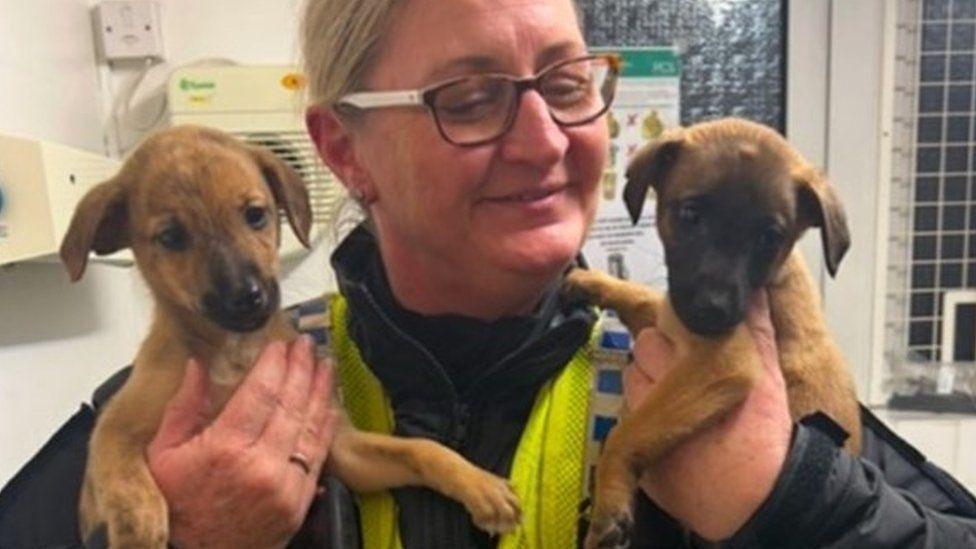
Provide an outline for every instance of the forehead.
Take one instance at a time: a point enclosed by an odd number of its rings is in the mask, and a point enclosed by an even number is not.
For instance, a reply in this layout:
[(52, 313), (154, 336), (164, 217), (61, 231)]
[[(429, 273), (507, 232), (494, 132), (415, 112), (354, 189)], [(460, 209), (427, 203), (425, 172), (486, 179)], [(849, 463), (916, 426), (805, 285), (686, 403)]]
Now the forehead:
[(795, 202), (796, 192), (791, 176), (791, 160), (775, 150), (765, 147), (760, 143), (735, 141), (694, 146), (682, 156), (673, 171), (673, 177), (680, 181), (667, 187), (675, 191), (664, 198), (668, 201), (681, 200), (695, 196), (707, 196), (717, 204), (733, 213), (744, 216), (767, 214), (771, 212), (791, 212)]
[(368, 79), (370, 86), (378, 88), (419, 87), (438, 80), (473, 72), (496, 71), (528, 75), (555, 61), (586, 51), (573, 3), (569, 0), (411, 0), (402, 3), (393, 15), (393, 22), (381, 47), (379, 56)]
[(238, 208), (242, 202), (267, 196), (269, 191), (256, 165), (245, 153), (223, 145), (197, 143), (192, 145), (175, 144), (149, 151), (151, 158), (144, 177), (140, 178), (138, 184), (143, 190), (138, 194), (147, 198), (144, 205), (149, 211), (169, 209), (189, 199), (211, 209)]

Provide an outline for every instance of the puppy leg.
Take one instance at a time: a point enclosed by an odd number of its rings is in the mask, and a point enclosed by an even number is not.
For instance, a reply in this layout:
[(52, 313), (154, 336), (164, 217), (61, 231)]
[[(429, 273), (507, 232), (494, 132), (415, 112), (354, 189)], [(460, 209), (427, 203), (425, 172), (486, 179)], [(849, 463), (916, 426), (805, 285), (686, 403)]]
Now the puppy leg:
[(780, 362), (786, 383), (792, 417), (796, 420), (814, 412), (823, 411), (850, 434), (844, 447), (853, 455), (859, 455), (862, 437), (859, 406), (852, 376), (843, 355), (831, 336), (822, 315), (818, 292), (799, 252), (794, 250), (781, 267), (774, 283), (768, 287), (770, 314), (775, 329)]
[(156, 431), (164, 407), (179, 380), (177, 376), (154, 375), (141, 372), (137, 365), (129, 381), (106, 406), (99, 418), (91, 439), (80, 509), (82, 533), (86, 538), (103, 523), (107, 526), (109, 547), (166, 548), (168, 539), (168, 512), (166, 503), (149, 470), (145, 455), (145, 450)]
[(620, 319), (630, 332), (635, 336), (643, 329), (657, 324), (657, 315), (664, 298), (663, 294), (636, 283), (622, 280), (599, 271), (575, 269), (566, 276), (567, 292), (581, 294), (594, 304), (600, 307), (612, 309), (616, 311)]
[(166, 548), (168, 539), (168, 523), (167, 506), (150, 473), (144, 457), (145, 445), (123, 433), (115, 432), (104, 428), (95, 432), (92, 439), (81, 510), (83, 532), (86, 536), (103, 523), (107, 526), (109, 547), (127, 547)]
[[(745, 399), (759, 375), (760, 367), (754, 351), (750, 354), (728, 353), (729, 349), (706, 350), (681, 357), (672, 371), (660, 382), (660, 386), (633, 412), (622, 417), (607, 439), (596, 470), (596, 488), (590, 526), (584, 546), (588, 548), (625, 547), (629, 545), (629, 536), (633, 524), (632, 501), (641, 474), (682, 441), (720, 419)], [(750, 337), (745, 332), (735, 336), (739, 339)]]
[(404, 486), (426, 486), (462, 503), (472, 516), (474, 523), (480, 528), (491, 533), (504, 533), (512, 530), (519, 524), (521, 512), (518, 502), (507, 481), (475, 466), (454, 451), (434, 441), (421, 438), (404, 438), (356, 430), (345, 418), (330, 451), (330, 465), (338, 476), (354, 490), (360, 492), (369, 492)]

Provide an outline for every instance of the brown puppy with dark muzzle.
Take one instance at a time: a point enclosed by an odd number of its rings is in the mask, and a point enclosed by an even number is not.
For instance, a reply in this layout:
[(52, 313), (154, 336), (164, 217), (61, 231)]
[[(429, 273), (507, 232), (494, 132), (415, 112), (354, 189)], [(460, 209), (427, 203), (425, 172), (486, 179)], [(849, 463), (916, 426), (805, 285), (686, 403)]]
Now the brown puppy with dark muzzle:
[[(279, 238), (278, 206), (283, 208), (297, 237), (307, 244), (311, 218), (307, 192), (300, 177), (268, 151), (248, 146), (219, 131), (184, 125), (151, 136), (128, 158), (117, 176), (91, 190), (78, 206), (61, 248), (61, 255), (73, 281), (82, 277), (90, 250), (104, 255), (129, 246), (155, 300), (155, 315), (149, 333), (139, 349), (130, 378), (101, 411), (92, 436), (80, 506), (80, 525), (85, 538), (99, 525), (106, 524), (111, 547), (165, 548), (169, 538), (167, 505), (149, 471), (144, 452), (157, 430), (165, 407), (182, 381), (186, 362), (193, 356), (206, 365), (213, 388), (211, 418), (217, 415), (265, 346), (273, 340), (292, 341), (298, 336), (279, 309), (277, 246)], [(339, 409), (338, 426), (327, 466), (354, 491), (367, 492), (408, 485), (428, 486), (464, 503), (479, 527), (492, 532), (510, 531), (519, 521), (519, 506), (506, 481), (479, 469), (448, 448), (425, 439), (405, 439), (356, 431)]]
[(764, 287), (768, 293), (771, 316), (793, 419), (822, 410), (850, 434), (845, 448), (857, 455), (860, 448), (860, 414), (851, 375), (822, 318), (817, 290), (794, 244), (809, 227), (820, 227), (828, 272), (833, 276), (850, 242), (842, 207), (825, 179), (773, 130), (745, 120), (725, 119), (670, 131), (640, 151), (629, 166), (624, 197), (633, 221), (638, 219), (650, 187), (657, 193), (657, 226), (664, 245), (669, 284), (667, 297), (650, 289), (597, 272), (576, 270), (568, 276), (571, 290), (584, 293), (599, 306), (615, 309), (632, 334), (654, 326), (674, 345), (675, 366), (646, 401), (623, 417), (608, 437), (596, 473), (596, 497), (586, 547), (614, 547), (626, 545), (631, 522), (631, 502), (640, 474), (676, 445), (721, 418), (743, 401), (762, 372), (755, 344), (743, 322), (751, 295)]

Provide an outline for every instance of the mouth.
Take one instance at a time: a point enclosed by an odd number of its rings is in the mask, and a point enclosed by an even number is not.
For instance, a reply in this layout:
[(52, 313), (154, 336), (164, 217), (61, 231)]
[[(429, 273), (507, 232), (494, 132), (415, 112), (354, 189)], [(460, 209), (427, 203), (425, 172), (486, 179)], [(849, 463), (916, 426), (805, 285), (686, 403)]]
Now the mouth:
[(669, 297), (676, 313), (680, 320), (691, 332), (704, 337), (716, 337), (728, 334), (739, 324), (744, 320), (746, 311), (735, 298), (723, 293), (712, 293), (691, 291), (681, 288), (671, 287), (669, 291)]
[(202, 306), (205, 315), (208, 319), (227, 331), (238, 333), (249, 333), (260, 329), (265, 326), (272, 315), (278, 308), (280, 300), (280, 291), (277, 283), (267, 284), (264, 298), (259, 305), (245, 310), (236, 309), (229, 304), (229, 300), (221, 297), (216, 294), (205, 296)]
[(516, 192), (512, 193), (486, 197), (484, 200), (489, 203), (506, 204), (515, 204), (513, 205), (540, 203), (565, 191), (570, 185), (562, 184), (564, 185), (553, 186)]
[(698, 335), (706, 337), (716, 337), (728, 334), (740, 323), (741, 319), (737, 319), (730, 317), (719, 319), (711, 314), (703, 313), (699, 311), (691, 311), (683, 314), (678, 310), (676, 310), (679, 317), (689, 330)]

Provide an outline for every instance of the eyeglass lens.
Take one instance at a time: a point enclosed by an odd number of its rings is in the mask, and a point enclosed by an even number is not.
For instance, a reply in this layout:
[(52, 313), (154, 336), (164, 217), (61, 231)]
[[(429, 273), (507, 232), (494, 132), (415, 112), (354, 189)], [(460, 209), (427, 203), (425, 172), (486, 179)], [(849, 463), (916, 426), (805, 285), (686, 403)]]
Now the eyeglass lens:
[[(497, 138), (507, 131), (515, 116), (518, 105), (517, 83), (511, 79), (495, 75), (471, 76), (437, 90), (432, 102), (435, 118), (445, 138), (454, 143), (463, 145), (485, 142)], [(537, 88), (547, 104), (554, 119), (562, 125), (573, 125), (586, 123), (603, 112), (612, 98), (614, 86), (608, 84), (614, 74), (607, 58), (598, 57), (568, 62), (554, 67), (539, 76)]]

